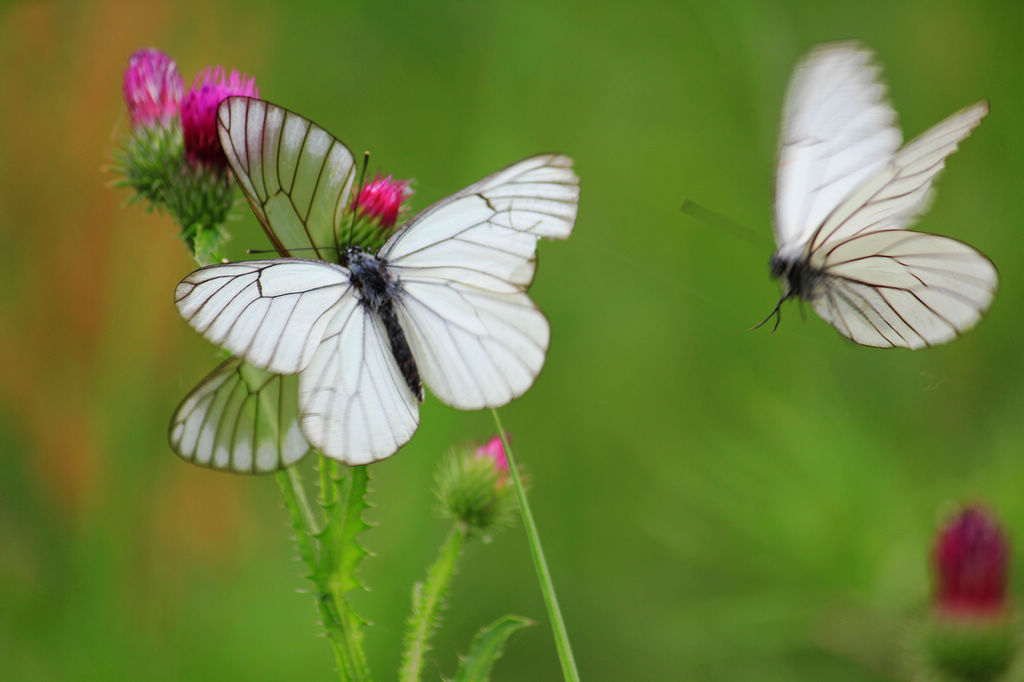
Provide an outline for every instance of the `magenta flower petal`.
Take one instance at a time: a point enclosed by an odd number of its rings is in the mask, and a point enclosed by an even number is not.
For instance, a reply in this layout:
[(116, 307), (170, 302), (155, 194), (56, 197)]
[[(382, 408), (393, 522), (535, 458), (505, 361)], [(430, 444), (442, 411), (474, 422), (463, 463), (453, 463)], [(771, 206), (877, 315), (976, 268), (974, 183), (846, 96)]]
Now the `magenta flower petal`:
[(259, 91), (255, 84), (255, 79), (233, 70), (225, 78), (225, 73), (221, 65), (214, 68), (206, 68), (196, 78), (181, 106), (181, 116), (186, 154), (191, 161), (226, 168), (227, 160), (221, 148), (216, 129), (216, 113), (219, 103), (227, 97), (234, 95), (258, 97)]
[(377, 220), (380, 226), (385, 229), (393, 226), (397, 219), (403, 202), (411, 196), (412, 192), (409, 181), (403, 180), (394, 180), (391, 174), (385, 177), (377, 174), (371, 182), (365, 185), (359, 193), (354, 202), (358, 214), (362, 217)]
[(508, 462), (502, 440), (500, 436), (494, 436), (483, 445), (477, 449), (476, 454), (479, 457), (490, 458), (493, 462), (496, 469), (499, 473), (504, 473), (508, 472), (509, 468)]
[(985, 614), (1001, 610), (1006, 604), (1006, 584), (1009, 552), (1007, 542), (1001, 529), (989, 513), (978, 507), (967, 507), (954, 517), (939, 534), (933, 555), (936, 579), (935, 602), (943, 611), (969, 615)]
[(123, 92), (133, 126), (151, 126), (157, 123), (167, 126), (179, 113), (184, 90), (184, 85), (175, 63), (167, 54), (155, 49), (144, 49), (134, 52), (129, 59), (129, 65), (124, 74)]

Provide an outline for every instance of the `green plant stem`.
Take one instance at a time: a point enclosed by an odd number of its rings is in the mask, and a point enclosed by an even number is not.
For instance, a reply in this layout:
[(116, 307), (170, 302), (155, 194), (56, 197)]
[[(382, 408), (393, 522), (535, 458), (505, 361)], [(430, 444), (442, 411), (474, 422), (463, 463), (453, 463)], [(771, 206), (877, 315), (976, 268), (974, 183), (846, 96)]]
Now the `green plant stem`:
[(322, 569), (318, 573), (322, 604), (329, 604), (332, 617), (332, 637), (336, 636), (344, 647), (348, 679), (364, 682), (372, 679), (363, 644), (363, 622), (345, 596), (347, 592), (360, 587), (354, 573), (356, 564), (367, 552), (356, 543), (355, 536), (367, 527), (362, 518), (368, 479), (368, 469), (364, 466), (347, 467), (344, 478), (337, 478), (338, 469), (332, 460), (328, 460), (329, 476), (332, 482), (335, 499), (331, 504), (335, 511), (325, 507), (327, 526), (321, 535)]
[(407, 629), (399, 678), (400, 682), (419, 682), (426, 654), (430, 651), (430, 639), (436, 632), (444, 606), (444, 601), (457, 568), (457, 564), (469, 533), (465, 523), (456, 522), (442, 544), (437, 558), (428, 571), (425, 583), (419, 583), (414, 587), (412, 611)]
[(579, 676), (565, 624), (559, 608), (554, 588), (541, 545), (539, 536), (506, 434), (496, 410), (492, 408), (491, 412), (503, 444), (519, 507), (520, 513), (531, 551), (541, 590), (551, 623), (553, 634), (565, 682), (579, 682)]
[[(301, 557), (310, 571), (309, 577), (313, 578), (318, 575), (317, 567), (323, 559), (323, 550), (319, 542), (321, 531), (310, 506), (301, 477), (294, 466), (278, 472), (276, 476), (295, 531)], [(317, 580), (317, 607), (333, 651), (339, 676), (342, 682), (350, 682), (369, 678), (360, 674), (363, 670), (352, 662), (357, 660), (351, 649), (334, 594), (328, 586)], [(332, 481), (330, 491), (336, 490)]]

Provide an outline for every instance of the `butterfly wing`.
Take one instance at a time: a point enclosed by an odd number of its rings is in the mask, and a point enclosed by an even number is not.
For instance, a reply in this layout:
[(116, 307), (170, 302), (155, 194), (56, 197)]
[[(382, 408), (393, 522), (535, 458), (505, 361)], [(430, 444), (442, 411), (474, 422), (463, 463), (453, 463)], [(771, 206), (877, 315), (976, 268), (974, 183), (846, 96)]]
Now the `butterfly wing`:
[(184, 319), (206, 338), (262, 369), (281, 374), (297, 373), (308, 365), (323, 337), (329, 323), (345, 302), (356, 299), (346, 269), (330, 263), (299, 259), (280, 259), (211, 265), (192, 272), (179, 283), (175, 293), (176, 305)]
[(862, 233), (844, 240), (829, 250), (824, 291), (812, 300), (814, 310), (843, 334), (860, 344), (878, 347), (906, 347), (912, 349), (944, 343), (962, 334), (975, 325), (991, 304), (997, 285), (997, 272), (985, 256), (964, 243), (940, 236), (899, 229)]
[(277, 375), (260, 370), (238, 358), (230, 358), (215, 369), (188, 394), (176, 410), (170, 426), (169, 439), (172, 449), (184, 459), (198, 465), (241, 473), (268, 473), (290, 465), (302, 458), (311, 448), (300, 429), (297, 401), (298, 379), (295, 375)]
[(971, 247), (954, 239), (897, 229), (913, 221), (927, 203), (934, 178), (945, 165), (945, 160), (988, 113), (987, 103), (980, 102), (945, 119), (900, 150), (890, 163), (862, 184), (829, 217), (808, 245), (808, 264), (824, 273), (823, 293), (812, 301), (817, 312), (847, 337), (868, 346), (918, 348), (947, 342), (974, 326), (992, 303), (999, 276), (989, 259)]
[(872, 53), (855, 43), (846, 42), (819, 46), (803, 59), (794, 72), (785, 98), (776, 177), (775, 239), (780, 252), (787, 256), (798, 255), (817, 228), (858, 185), (891, 160), (901, 141), (895, 112), (886, 100), (886, 91)]
[(345, 298), (332, 318), (312, 359), (299, 378), (299, 401), (302, 406), (302, 427), (309, 440), (327, 455), (351, 465), (364, 464), (390, 456), (411, 438), (418, 425), (418, 402), (409, 389), (391, 351), (389, 337), (379, 317), (371, 312), (354, 297)]
[(281, 255), (288, 256), (293, 249), (314, 248), (317, 258), (324, 260), (333, 253), (354, 178), (354, 162), (351, 152), (327, 131), (297, 114), (262, 100), (236, 96), (227, 98), (218, 106), (217, 127), (222, 146), (238, 183), (269, 238)]
[(391, 238), (380, 252), (402, 287), (395, 307), (424, 381), (443, 402), (461, 410), (501, 406), (526, 391), (541, 371), (549, 338), (549, 323), (525, 293), (535, 275), (537, 238), (566, 239), (571, 232), (577, 211), (580, 184), (567, 156), (551, 154), (527, 158), (425, 209)]
[(988, 113), (988, 103), (983, 101), (955, 113), (916, 138), (897, 153), (892, 160), (853, 191), (825, 221), (809, 244), (810, 264), (820, 266), (827, 262), (829, 249), (854, 236), (871, 232), (902, 227), (912, 222), (926, 205), (934, 179), (945, 166), (945, 160)]
[(391, 455), (410, 438), (418, 423), (418, 406), (392, 354), (389, 337), (380, 320), (362, 304), (351, 286), (347, 269), (330, 263), (297, 259), (280, 259), (215, 265), (199, 269), (182, 280), (176, 292), (177, 305), (184, 318), (204, 336), (256, 366), (278, 374), (302, 373), (298, 378), (298, 401), (302, 430), (309, 442), (328, 455), (350, 464), (362, 464)]

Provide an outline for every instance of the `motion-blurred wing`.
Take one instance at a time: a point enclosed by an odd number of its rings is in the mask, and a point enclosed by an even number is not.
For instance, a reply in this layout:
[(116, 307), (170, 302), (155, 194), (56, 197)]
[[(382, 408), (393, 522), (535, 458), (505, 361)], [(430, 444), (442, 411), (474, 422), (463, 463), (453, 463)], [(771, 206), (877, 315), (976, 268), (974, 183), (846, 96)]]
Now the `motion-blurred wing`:
[(299, 377), (299, 401), (302, 407), (302, 427), (309, 440), (326, 455), (352, 465), (364, 464), (390, 456), (411, 438), (418, 425), (418, 403), (409, 388), (392, 354), (389, 338), (382, 322), (352, 295), (344, 299), (333, 316), (311, 361)]
[(525, 159), (425, 209), (390, 239), (380, 253), (402, 286), (395, 307), (424, 381), (443, 402), (463, 410), (501, 406), (527, 390), (541, 370), (549, 338), (548, 321), (525, 294), (534, 276), (536, 243), (539, 237), (566, 239), (574, 226), (579, 195), (579, 180), (571, 168), (572, 160), (563, 155), (545, 155)]
[(791, 79), (784, 106), (776, 180), (775, 239), (781, 253), (787, 256), (796, 255), (818, 227), (857, 186), (891, 160), (901, 141), (895, 112), (886, 100), (886, 86), (880, 82), (880, 71), (871, 52), (855, 43), (831, 43), (814, 49), (797, 67)]
[(274, 246), (283, 256), (299, 248), (316, 248), (315, 257), (324, 260), (334, 249), (354, 177), (354, 163), (350, 151), (327, 131), (297, 114), (262, 100), (236, 96), (227, 98), (218, 107), (217, 126), (221, 143), (239, 185)]
[(241, 473), (267, 473), (289, 466), (303, 457), (311, 447), (300, 431), (297, 398), (298, 377), (292, 375), (282, 376), (260, 370), (238, 358), (231, 358), (220, 365), (192, 390), (177, 408), (170, 425), (169, 438), (172, 449), (184, 459), (198, 465)]
[(825, 267), (826, 281), (823, 291), (811, 301), (815, 310), (842, 333), (856, 342), (868, 346), (917, 348), (944, 343), (962, 334), (977, 323), (992, 301), (997, 287), (997, 271), (985, 256), (962, 242), (939, 236), (904, 230), (886, 230), (861, 234), (847, 239), (829, 250)]
[(988, 113), (988, 103), (982, 101), (960, 111), (934, 126), (900, 150), (889, 164), (861, 185), (831, 214), (810, 243), (811, 264), (818, 266), (822, 260), (828, 261), (828, 250), (856, 235), (906, 226), (915, 219), (927, 203), (934, 178), (945, 167), (945, 160)]
[(299, 372), (309, 363), (332, 317), (346, 299), (355, 299), (346, 269), (330, 263), (297, 259), (280, 259), (211, 265), (194, 271), (180, 282), (175, 293), (176, 305), (184, 319), (205, 337), (258, 367), (275, 373), (286, 374)]

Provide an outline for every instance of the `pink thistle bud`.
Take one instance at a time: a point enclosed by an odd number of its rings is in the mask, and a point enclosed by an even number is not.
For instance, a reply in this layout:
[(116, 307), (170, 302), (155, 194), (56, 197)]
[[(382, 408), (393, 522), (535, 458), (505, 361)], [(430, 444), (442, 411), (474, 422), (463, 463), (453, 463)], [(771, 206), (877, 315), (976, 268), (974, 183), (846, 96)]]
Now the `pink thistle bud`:
[(175, 63), (167, 54), (155, 49), (145, 49), (134, 52), (129, 59), (129, 65), (124, 74), (123, 92), (133, 126), (142, 126), (149, 127), (158, 123), (166, 126), (178, 115), (184, 91), (183, 82)]
[(507, 476), (509, 469), (508, 462), (502, 440), (500, 436), (494, 436), (476, 450), (476, 456), (480, 458), (488, 458), (492, 460), (496, 470), (502, 480)]
[(1002, 611), (1006, 605), (1006, 582), (1008, 559), (1008, 545), (1001, 529), (988, 512), (979, 507), (967, 507), (954, 517), (939, 534), (933, 553), (936, 578), (935, 603), (942, 612), (955, 615), (991, 615)]
[(181, 114), (185, 148), (187, 156), (193, 163), (202, 163), (223, 168), (227, 168), (227, 160), (221, 148), (216, 129), (216, 113), (219, 103), (227, 97), (234, 95), (257, 97), (259, 93), (255, 83), (255, 79), (233, 70), (225, 78), (225, 72), (220, 65), (214, 69), (206, 68), (197, 76), (181, 107)]
[(393, 180), (393, 176), (389, 175), (385, 177), (377, 174), (372, 181), (364, 186), (354, 201), (355, 208), (361, 217), (377, 220), (380, 227), (387, 229), (395, 225), (403, 202), (413, 194), (408, 180)]

